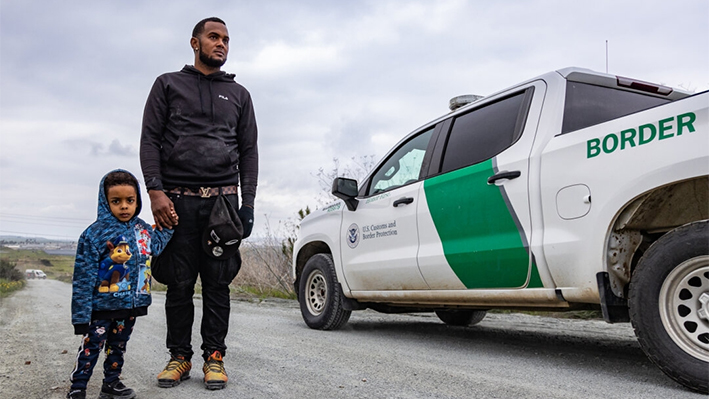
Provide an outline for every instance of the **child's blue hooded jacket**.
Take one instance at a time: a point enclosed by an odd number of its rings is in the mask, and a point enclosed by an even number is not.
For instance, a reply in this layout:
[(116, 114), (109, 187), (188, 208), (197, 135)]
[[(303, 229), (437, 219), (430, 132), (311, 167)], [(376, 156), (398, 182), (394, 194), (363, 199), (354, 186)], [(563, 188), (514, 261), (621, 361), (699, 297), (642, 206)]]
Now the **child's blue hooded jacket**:
[[(136, 214), (127, 222), (121, 222), (112, 214), (104, 189), (105, 175), (100, 182), (97, 220), (88, 227), (79, 238), (73, 276), (72, 323), (78, 333), (92, 321), (92, 314), (109, 315), (114, 311), (124, 314), (138, 308), (147, 308), (151, 303), (150, 286), (151, 282), (150, 257), (159, 255), (167, 244), (173, 233), (171, 229), (155, 230), (138, 216), (142, 205), (139, 189), (137, 193)], [(129, 172), (118, 169), (112, 172)]]

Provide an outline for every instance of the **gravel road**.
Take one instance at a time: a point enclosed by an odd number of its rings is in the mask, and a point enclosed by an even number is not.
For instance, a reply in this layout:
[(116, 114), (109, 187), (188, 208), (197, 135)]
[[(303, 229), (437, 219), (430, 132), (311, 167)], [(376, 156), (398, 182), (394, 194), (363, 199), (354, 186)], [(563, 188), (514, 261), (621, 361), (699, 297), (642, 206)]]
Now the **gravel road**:
[[(706, 398), (684, 389), (662, 374), (642, 353), (628, 324), (609, 325), (601, 321), (579, 321), (515, 314), (490, 314), (478, 325), (466, 328), (445, 326), (432, 314), (386, 315), (370, 311), (355, 312), (344, 330), (329, 332), (315, 331), (304, 326), (296, 301), (270, 300), (259, 302), (234, 300), (225, 361), (230, 380), (225, 391), (207, 391), (201, 381), (201, 359), (196, 358), (191, 379), (172, 389), (157, 388), (155, 377), (169, 359), (164, 344), (164, 294), (156, 293), (149, 315), (139, 319), (129, 344), (122, 380), (138, 392), (138, 398), (452, 398), (605, 398)], [(0, 398), (63, 398), (69, 386), (68, 378), (81, 337), (74, 335), (70, 320), (71, 285), (54, 280), (28, 281), (27, 288), (0, 301)], [(99, 364), (89, 385), (88, 397), (97, 398), (101, 382), (101, 372)], [(201, 318), (201, 301), (197, 300), (197, 327)], [(201, 340), (195, 332), (192, 345), (199, 347)]]

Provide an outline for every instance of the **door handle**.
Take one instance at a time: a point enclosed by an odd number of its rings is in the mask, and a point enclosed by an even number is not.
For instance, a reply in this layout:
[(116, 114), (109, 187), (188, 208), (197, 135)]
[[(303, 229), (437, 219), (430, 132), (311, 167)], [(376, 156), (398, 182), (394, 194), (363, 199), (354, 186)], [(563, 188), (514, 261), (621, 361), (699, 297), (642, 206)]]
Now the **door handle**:
[(487, 183), (490, 185), (494, 184), (496, 181), (505, 179), (510, 180), (517, 178), (521, 176), (521, 172), (519, 171), (502, 171), (488, 178)]
[(403, 197), (399, 199), (395, 201), (394, 201), (393, 205), (394, 207), (398, 207), (400, 205), (404, 204), (404, 205), (412, 203), (414, 200), (414, 198), (412, 197)]

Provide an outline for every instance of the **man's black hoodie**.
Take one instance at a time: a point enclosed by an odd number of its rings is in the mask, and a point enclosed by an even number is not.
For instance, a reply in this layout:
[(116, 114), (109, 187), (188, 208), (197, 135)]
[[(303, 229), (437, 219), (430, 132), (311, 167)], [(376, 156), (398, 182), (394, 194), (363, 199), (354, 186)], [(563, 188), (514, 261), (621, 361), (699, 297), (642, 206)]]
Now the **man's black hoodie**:
[(163, 74), (157, 78), (148, 97), (144, 111), (140, 148), (140, 159), (147, 190), (180, 187), (195, 189), (201, 187), (215, 187), (239, 184), (241, 179), (242, 204), (254, 206), (258, 173), (257, 127), (250, 94), (245, 88), (234, 81), (234, 75), (220, 71), (206, 76), (192, 66), (185, 66), (181, 71)]

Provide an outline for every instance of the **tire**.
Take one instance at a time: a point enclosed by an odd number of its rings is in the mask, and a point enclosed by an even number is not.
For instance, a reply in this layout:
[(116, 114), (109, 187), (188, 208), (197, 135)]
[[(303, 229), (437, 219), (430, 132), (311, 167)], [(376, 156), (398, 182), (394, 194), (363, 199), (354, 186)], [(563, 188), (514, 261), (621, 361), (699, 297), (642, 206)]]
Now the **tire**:
[(340, 328), (350, 319), (351, 311), (343, 309), (343, 298), (341, 287), (338, 283), (332, 256), (328, 254), (316, 254), (306, 262), (300, 281), (299, 290), (299, 300), (301, 313), (306, 324), (312, 329), (327, 330), (335, 330)]
[(709, 317), (709, 221), (705, 220), (688, 224), (672, 230), (653, 243), (640, 260), (632, 276), (629, 291), (629, 306), (631, 322), (643, 351), (666, 375), (688, 388), (698, 392), (709, 393)]
[(441, 321), (448, 325), (455, 326), (467, 326), (479, 323), (486, 316), (487, 310), (440, 310), (435, 312)]

